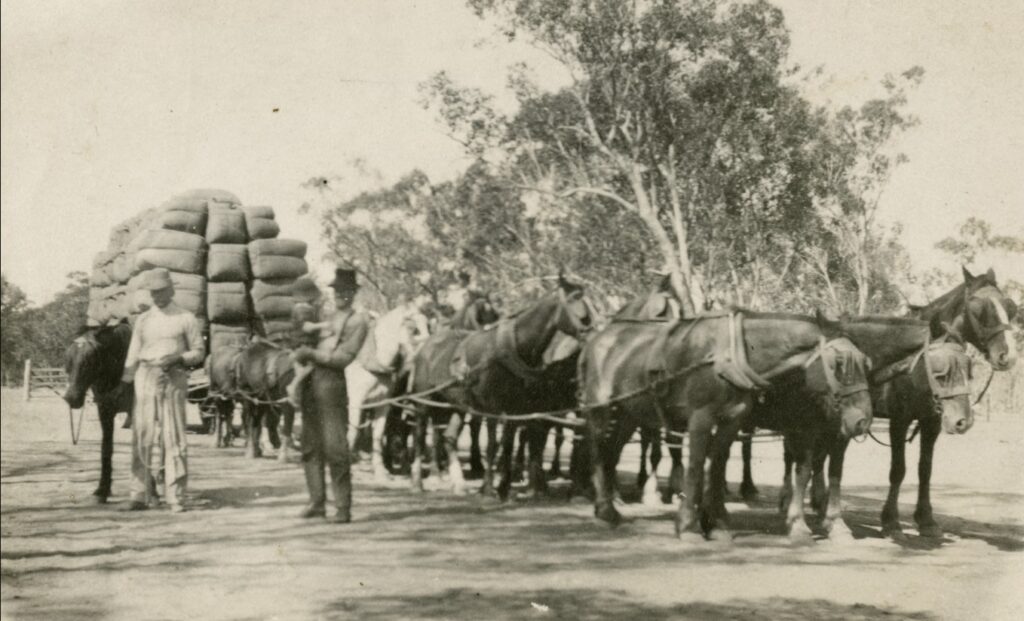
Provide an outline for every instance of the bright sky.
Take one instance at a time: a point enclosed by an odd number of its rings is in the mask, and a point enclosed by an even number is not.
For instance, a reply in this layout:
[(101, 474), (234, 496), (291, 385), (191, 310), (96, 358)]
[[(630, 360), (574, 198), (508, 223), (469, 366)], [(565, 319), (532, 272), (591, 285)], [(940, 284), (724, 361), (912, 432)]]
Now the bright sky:
[[(357, 191), (367, 183), (352, 176), (351, 161), (359, 157), (391, 179), (417, 166), (438, 182), (467, 165), (458, 147), (417, 103), (416, 84), (443, 68), (461, 82), (497, 93), (504, 87), (504, 68), (521, 59), (535, 64), (546, 87), (563, 79), (547, 58), (530, 49), (498, 40), (458, 0), (307, 2), (252, 0), (246, 2), (90, 0), (2, 1), (2, 162), (2, 271), (40, 304), (64, 286), (67, 271), (88, 269), (92, 255), (105, 247), (109, 227), (185, 188), (218, 187), (236, 192), (246, 204), (273, 204), (286, 236), (305, 239), (318, 255), (316, 223), (295, 210), (309, 195), (299, 184), (315, 175), (344, 174), (343, 190)], [(1024, 3), (1018, 1), (914, 0), (780, 0), (792, 31), (792, 60), (806, 66), (822, 64), (834, 78), (828, 95), (838, 103), (855, 102), (875, 93), (881, 75), (921, 64), (928, 73), (911, 106), (923, 122), (903, 144), (911, 162), (898, 173), (882, 207), (887, 218), (904, 222), (911, 254), (922, 268), (938, 259), (931, 247), (971, 214), (996, 223), (998, 229), (1024, 235)], [(996, 264), (1001, 276), (1011, 269), (1024, 281), (1024, 267)]]

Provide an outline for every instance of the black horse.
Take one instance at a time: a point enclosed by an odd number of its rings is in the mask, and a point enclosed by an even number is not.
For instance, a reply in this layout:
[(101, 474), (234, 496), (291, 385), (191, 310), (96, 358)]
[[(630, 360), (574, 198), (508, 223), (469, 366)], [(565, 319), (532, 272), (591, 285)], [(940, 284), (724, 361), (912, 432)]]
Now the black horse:
[(116, 414), (120, 412), (131, 412), (133, 397), (130, 391), (122, 391), (120, 381), (131, 339), (132, 329), (125, 321), (116, 325), (83, 329), (67, 349), (65, 356), (65, 366), (68, 377), (68, 387), (62, 397), (72, 409), (83, 408), (87, 391), (91, 390), (97, 407), (102, 430), (100, 483), (92, 495), (97, 503), (105, 503), (111, 494), (112, 464), (114, 425)]

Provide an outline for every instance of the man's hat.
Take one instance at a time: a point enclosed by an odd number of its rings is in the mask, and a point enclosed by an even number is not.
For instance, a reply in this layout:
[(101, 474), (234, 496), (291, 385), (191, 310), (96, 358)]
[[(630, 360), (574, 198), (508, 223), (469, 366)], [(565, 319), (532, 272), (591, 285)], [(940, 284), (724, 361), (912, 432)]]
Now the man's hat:
[(155, 268), (148, 271), (143, 281), (142, 286), (146, 289), (151, 291), (163, 289), (173, 286), (169, 271), (165, 268)]
[(356, 291), (359, 287), (356, 278), (356, 271), (351, 269), (341, 268), (336, 268), (334, 280), (328, 286), (338, 291)]
[(321, 296), (321, 292), (312, 279), (305, 277), (299, 277), (292, 285), (291, 290), (293, 297), (306, 301), (313, 301), (317, 299)]

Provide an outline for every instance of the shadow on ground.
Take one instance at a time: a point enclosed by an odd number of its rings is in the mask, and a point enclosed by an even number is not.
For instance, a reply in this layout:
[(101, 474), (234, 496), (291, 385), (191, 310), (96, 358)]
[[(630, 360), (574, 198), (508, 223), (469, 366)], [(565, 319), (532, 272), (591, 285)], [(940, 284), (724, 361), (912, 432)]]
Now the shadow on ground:
[(707, 621), (744, 619), (751, 620), (792, 621), (838, 619), (860, 621), (894, 618), (924, 620), (935, 618), (928, 614), (858, 604), (847, 605), (821, 600), (802, 600), (787, 598), (775, 598), (755, 600), (732, 600), (720, 603), (702, 602), (662, 606), (654, 605), (629, 597), (625, 592), (575, 589), (500, 592), (452, 589), (438, 593), (412, 595), (400, 597), (379, 597), (339, 600), (326, 607), (321, 613), (324, 618), (392, 619), (413, 616), (422, 619), (474, 620), (488, 618), (519, 619), (568, 619), (585, 621), (598, 619), (693, 620)]

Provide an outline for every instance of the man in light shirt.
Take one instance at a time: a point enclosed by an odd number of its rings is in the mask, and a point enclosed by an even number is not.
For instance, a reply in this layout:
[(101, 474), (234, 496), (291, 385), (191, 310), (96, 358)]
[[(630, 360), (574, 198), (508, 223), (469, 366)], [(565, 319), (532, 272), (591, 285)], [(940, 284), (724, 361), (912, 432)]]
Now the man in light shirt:
[(151, 492), (161, 471), (165, 484), (165, 499), (173, 512), (184, 512), (183, 500), (187, 479), (187, 446), (185, 432), (188, 368), (201, 364), (206, 353), (199, 324), (195, 316), (173, 303), (174, 287), (168, 271), (162, 267), (149, 271), (144, 280), (144, 287), (149, 290), (153, 303), (151, 308), (139, 316), (135, 323), (121, 382), (134, 383), (131, 501), (127, 509), (133, 511), (147, 509), (153, 500)]

